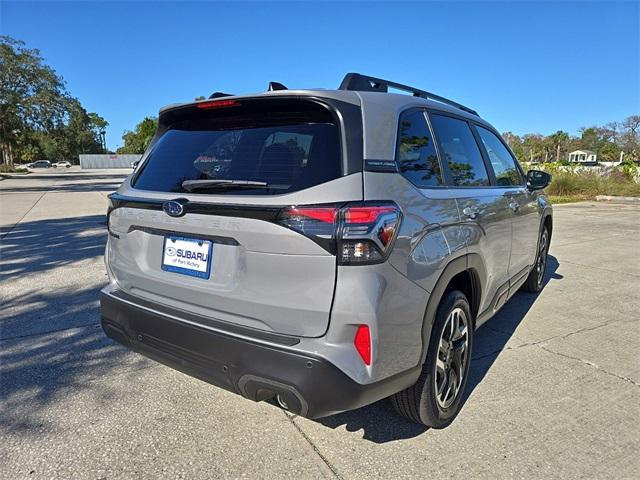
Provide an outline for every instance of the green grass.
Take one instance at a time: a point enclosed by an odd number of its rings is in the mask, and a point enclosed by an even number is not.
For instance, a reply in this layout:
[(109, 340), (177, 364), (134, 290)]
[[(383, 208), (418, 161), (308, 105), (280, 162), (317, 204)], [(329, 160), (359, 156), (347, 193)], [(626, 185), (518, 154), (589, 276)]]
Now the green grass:
[(586, 200), (592, 200), (598, 195), (624, 196), (633, 197), (640, 197), (640, 184), (636, 183), (629, 179), (622, 172), (615, 172), (607, 177), (588, 173), (556, 172), (553, 176), (552, 184), (545, 190), (553, 203), (565, 203)]
[(578, 195), (569, 195), (565, 196), (547, 195), (552, 204), (557, 205), (559, 204), (572, 203), (583, 201), (593, 200), (593, 197), (582, 196)]
[(28, 173), (28, 170), (24, 168), (16, 167), (12, 167), (6, 164), (0, 164), (0, 173)]

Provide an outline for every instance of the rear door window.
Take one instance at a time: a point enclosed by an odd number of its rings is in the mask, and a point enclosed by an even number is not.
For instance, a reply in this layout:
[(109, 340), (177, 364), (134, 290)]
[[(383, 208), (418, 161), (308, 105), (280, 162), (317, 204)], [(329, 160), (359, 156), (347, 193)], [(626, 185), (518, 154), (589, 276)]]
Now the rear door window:
[(438, 186), (442, 184), (442, 178), (437, 154), (433, 139), (428, 127), (424, 111), (411, 111), (402, 114), (400, 118), (397, 154), (397, 162), (401, 173), (415, 185), (421, 188), (423, 187)]
[[(200, 111), (196, 117), (175, 123), (158, 140), (153, 147), (146, 162), (134, 181), (135, 188), (163, 192), (206, 194), (276, 195), (305, 189), (342, 176), (341, 146), (338, 127), (334, 124), (328, 111), (316, 110), (297, 112), (244, 112), (240, 110), (219, 118), (213, 113), (204, 117)], [(192, 180), (203, 181), (194, 190), (193, 183), (185, 188)]]
[(480, 150), (473, 134), (467, 122), (449, 116), (434, 114), (430, 117), (444, 157), (449, 169), (455, 186), (490, 186), (488, 173)]
[(483, 143), (496, 177), (496, 184), (499, 186), (518, 186), (523, 184), (523, 180), (515, 160), (503, 143), (494, 133), (476, 124), (476, 128)]

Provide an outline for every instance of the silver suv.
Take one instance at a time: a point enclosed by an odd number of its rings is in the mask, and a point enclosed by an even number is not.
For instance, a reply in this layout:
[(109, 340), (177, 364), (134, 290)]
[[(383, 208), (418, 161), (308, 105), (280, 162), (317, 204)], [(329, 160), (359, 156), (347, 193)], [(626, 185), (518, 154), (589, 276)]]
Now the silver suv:
[[(158, 131), (137, 169), (110, 198), (106, 263), (110, 283), (101, 293), (102, 326), (107, 335), (134, 350), (191, 375), (255, 401), (270, 400), (299, 415), (316, 418), (359, 407), (390, 396), (397, 411), (414, 421), (440, 429), (449, 424), (459, 411), (468, 374), (475, 329), (488, 320), (520, 288), (535, 292), (541, 290), (552, 227), (551, 205), (541, 191), (551, 178), (540, 170), (524, 173), (498, 132), (471, 109), (434, 94), (389, 81), (348, 73), (338, 90), (292, 90), (272, 81), (268, 92), (239, 97), (216, 92), (207, 100), (168, 106), (160, 111)], [(390, 87), (412, 95), (388, 93)]]

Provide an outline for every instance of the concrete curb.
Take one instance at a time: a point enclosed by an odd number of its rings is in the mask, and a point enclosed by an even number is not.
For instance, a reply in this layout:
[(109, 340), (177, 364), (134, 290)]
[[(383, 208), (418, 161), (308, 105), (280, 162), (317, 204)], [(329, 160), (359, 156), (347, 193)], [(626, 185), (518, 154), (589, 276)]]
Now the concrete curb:
[(640, 205), (640, 197), (628, 197), (618, 196), (600, 195), (595, 196), (595, 201), (602, 202), (620, 203), (627, 204)]
[(0, 173), (0, 180), (8, 179), (18, 177), (23, 177), (29, 175), (30, 172), (25, 172), (27, 173)]

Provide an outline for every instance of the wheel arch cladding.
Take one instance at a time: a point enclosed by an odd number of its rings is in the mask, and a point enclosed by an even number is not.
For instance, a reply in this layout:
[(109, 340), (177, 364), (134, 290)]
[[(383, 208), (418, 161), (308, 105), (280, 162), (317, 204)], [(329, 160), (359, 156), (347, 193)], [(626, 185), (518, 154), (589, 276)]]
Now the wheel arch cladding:
[(475, 326), (475, 319), (479, 312), (478, 311), (482, 294), (482, 289), (486, 279), (486, 271), (479, 255), (475, 254), (466, 254), (453, 260), (445, 267), (429, 297), (423, 321), (423, 344), (420, 364), (424, 363), (426, 356), (432, 329), (439, 304), (449, 290), (454, 289), (461, 290), (467, 297), (472, 310), (472, 320)]
[(543, 218), (543, 223), (542, 221), (543, 226), (546, 226), (549, 232), (549, 239), (551, 238), (553, 229), (553, 218), (551, 214), (547, 213)]

